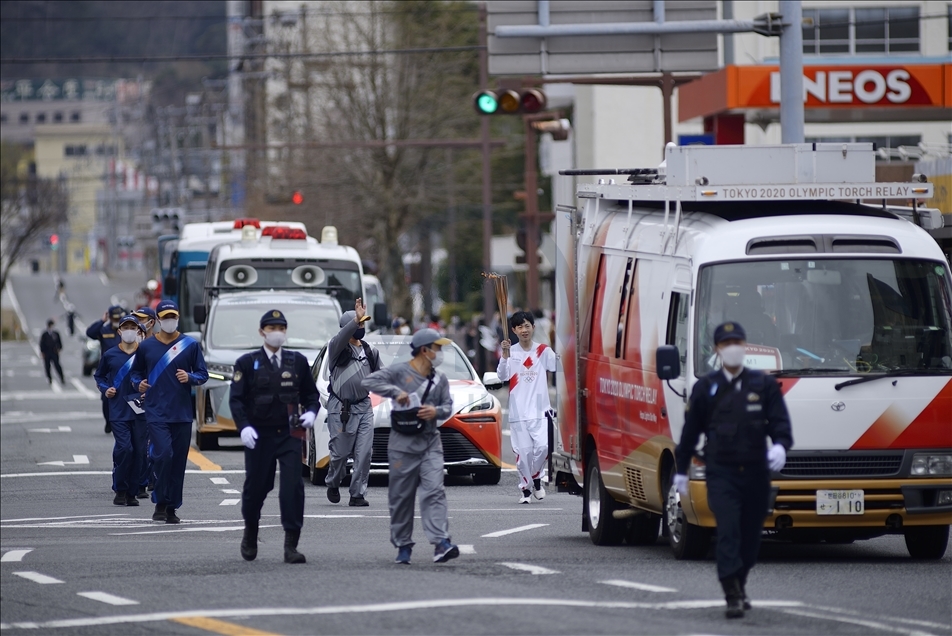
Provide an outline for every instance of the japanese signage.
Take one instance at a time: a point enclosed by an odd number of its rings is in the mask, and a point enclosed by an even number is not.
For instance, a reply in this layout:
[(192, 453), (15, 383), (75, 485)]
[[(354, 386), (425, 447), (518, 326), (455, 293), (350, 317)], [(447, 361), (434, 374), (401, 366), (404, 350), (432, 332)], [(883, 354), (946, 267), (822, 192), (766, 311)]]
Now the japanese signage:
[(112, 101), (116, 100), (117, 86), (122, 80), (106, 79), (89, 79), (41, 80), (21, 79), (19, 80), (3, 80), (0, 84), (0, 99), (4, 102), (27, 101), (53, 101), (57, 100)]

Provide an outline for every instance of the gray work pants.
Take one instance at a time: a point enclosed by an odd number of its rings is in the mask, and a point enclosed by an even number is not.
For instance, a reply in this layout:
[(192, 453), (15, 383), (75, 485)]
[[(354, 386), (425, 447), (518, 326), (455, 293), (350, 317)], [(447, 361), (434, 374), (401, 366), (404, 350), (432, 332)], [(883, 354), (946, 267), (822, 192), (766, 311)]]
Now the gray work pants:
[[(391, 542), (397, 548), (414, 545), (412, 539), (415, 495), (419, 492), (422, 525), (429, 542), (435, 545), (445, 539), (449, 539), (446, 498), (443, 484), (444, 476), (444, 458), (440, 434), (432, 435), (428, 432), (422, 435), (431, 435), (426, 450), (420, 454), (395, 450), (391, 442), (388, 452), (389, 466), (389, 510), (391, 521)], [(398, 433), (390, 432), (391, 440)]]
[(349, 491), (351, 497), (364, 497), (367, 490), (372, 453), (374, 430), (374, 415), (372, 411), (352, 412), (346, 426), (341, 425), (338, 402), (338, 412), (328, 412), (327, 421), (329, 436), (329, 451), (330, 461), (325, 482), (326, 486), (338, 488), (345, 476), (347, 459), (352, 455), (354, 459), (353, 471)]

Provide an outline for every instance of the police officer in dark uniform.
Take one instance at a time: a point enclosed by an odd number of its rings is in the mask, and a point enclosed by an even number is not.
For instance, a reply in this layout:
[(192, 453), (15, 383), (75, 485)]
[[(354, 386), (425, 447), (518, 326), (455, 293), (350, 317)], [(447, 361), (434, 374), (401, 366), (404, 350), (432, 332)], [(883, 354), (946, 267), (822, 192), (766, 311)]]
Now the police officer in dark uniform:
[[(125, 314), (124, 310), (121, 306), (113, 305), (105, 312), (101, 321), (94, 321), (86, 330), (86, 337), (100, 342), (101, 358), (110, 349), (117, 346), (121, 340), (119, 334), (119, 323)], [(107, 399), (102, 397), (102, 409), (105, 422), (104, 432), (109, 435), (112, 431), (109, 415)]]
[[(680, 442), (676, 449), (677, 472), (673, 482), (682, 497), (689, 496), (687, 471), (701, 433), (707, 437), (704, 451), (708, 504), (715, 517), (717, 526), (716, 553), (718, 575), (726, 597), (728, 618), (739, 618), (751, 607), (745, 588), (747, 577), (758, 556), (764, 521), (768, 513), (771, 471), (780, 472), (793, 442), (789, 417), (778, 382), (773, 376), (744, 367), (746, 335), (742, 326), (735, 322), (725, 322), (715, 329), (714, 342), (723, 367), (701, 378), (694, 386), (686, 414)], [(769, 450), (766, 441), (767, 436), (772, 441)]]
[(286, 318), (280, 310), (269, 310), (261, 319), (259, 333), (264, 339), (263, 348), (240, 357), (235, 364), (230, 396), (230, 407), (245, 448), (245, 479), (242, 496), (242, 514), (246, 524), (240, 550), (243, 559), (250, 561), (256, 558), (260, 512), (267, 494), (273, 489), (277, 462), (281, 466), (279, 495), (282, 525), (285, 531), (284, 557), (285, 563), (306, 563), (306, 558), (297, 549), (303, 523), (304, 503), (304, 487), (301, 468), (303, 429), (312, 427), (320, 407), (319, 395), (306, 358), (301, 353), (284, 349), (287, 327)]

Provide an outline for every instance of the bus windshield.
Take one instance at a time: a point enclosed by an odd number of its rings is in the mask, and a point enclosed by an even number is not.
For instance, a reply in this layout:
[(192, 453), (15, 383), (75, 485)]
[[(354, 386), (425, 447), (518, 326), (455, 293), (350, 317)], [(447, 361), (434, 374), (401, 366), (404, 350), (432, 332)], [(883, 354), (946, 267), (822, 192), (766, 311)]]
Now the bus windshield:
[(276, 308), (283, 312), (288, 323), (286, 348), (295, 349), (321, 349), (339, 330), (339, 316), (337, 310), (330, 305), (319, 306), (312, 303), (296, 303), (284, 301), (275, 303), (253, 302), (237, 304), (219, 304), (209, 325), (210, 331), (210, 346), (214, 349), (256, 349), (262, 346), (262, 339), (258, 332), (261, 316), (267, 310)]
[(200, 327), (194, 322), (192, 306), (203, 303), (205, 267), (188, 267), (180, 270), (178, 297), (177, 301), (180, 311), (180, 324), (179, 328), (181, 332), (197, 331)]
[(787, 259), (717, 264), (704, 267), (700, 270), (695, 332), (695, 373), (700, 376), (720, 366), (712, 342), (715, 326), (730, 319), (743, 325), (747, 338), (746, 366), (770, 371), (856, 374), (894, 372), (949, 373), (952, 368), (952, 309), (949, 268), (943, 263), (908, 259)]

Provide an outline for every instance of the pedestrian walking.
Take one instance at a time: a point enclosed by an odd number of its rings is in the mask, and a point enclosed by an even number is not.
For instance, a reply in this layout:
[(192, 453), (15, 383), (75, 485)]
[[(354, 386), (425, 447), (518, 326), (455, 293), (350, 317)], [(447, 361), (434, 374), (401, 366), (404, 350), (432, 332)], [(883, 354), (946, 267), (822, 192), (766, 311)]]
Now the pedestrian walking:
[(47, 321), (47, 330), (41, 335), (40, 342), (40, 351), (43, 358), (45, 373), (48, 379), (48, 383), (52, 384), (51, 366), (54, 367), (59, 377), (61, 384), (65, 384), (64, 376), (59, 359), (59, 355), (62, 349), (62, 341), (59, 333), (55, 329), (55, 322), (52, 318)]
[(340, 331), (329, 341), (327, 354), (330, 362), (329, 398), (327, 404), (327, 418), (330, 462), (325, 482), (328, 501), (337, 504), (340, 500), (339, 488), (346, 472), (347, 458), (352, 456), (354, 461), (351, 479), (349, 506), (369, 506), (366, 496), (373, 447), (374, 415), (368, 391), (362, 385), (363, 380), (381, 367), (378, 350), (362, 340), (365, 334), (364, 323), (370, 319), (361, 298), (357, 298), (354, 310), (345, 312), (340, 319)]
[[(150, 445), (147, 425), (146, 428), (146, 443), (143, 450), (142, 467), (139, 483), (138, 498), (143, 499), (149, 497), (148, 493), (154, 489), (155, 478), (153, 462), (149, 451)], [(137, 309), (132, 313), (140, 323), (139, 342), (153, 336), (157, 320), (155, 310), (148, 306), (144, 306)], [(144, 411), (135, 415), (145, 426), (145, 415)], [(140, 403), (144, 405), (144, 393), (139, 396)]]
[(175, 511), (183, 504), (183, 488), (194, 412), (191, 397), (191, 386), (204, 384), (209, 377), (202, 352), (197, 341), (178, 332), (179, 312), (177, 305), (172, 300), (163, 300), (156, 310), (161, 330), (155, 337), (142, 340), (130, 373), (132, 386), (145, 395), (144, 407), (156, 480), (151, 501), (156, 504), (152, 519), (172, 524), (181, 522)]
[(546, 372), (557, 372), (557, 360), (555, 352), (546, 344), (533, 341), (535, 325), (533, 313), (526, 311), (517, 311), (511, 317), (509, 322), (511, 331), (518, 337), (518, 347), (512, 348), (510, 340), (501, 340), (501, 357), (497, 366), (497, 374), (503, 382), (508, 381), (510, 391), (508, 413), (511, 445), (516, 457), (516, 466), (520, 478), (518, 486), (520, 490), (519, 504), (529, 504), (533, 496), (540, 501), (546, 496), (541, 481), (542, 473), (549, 452), (548, 441), (548, 420), (551, 410)]
[[(120, 341), (118, 334), (119, 323), (125, 313), (121, 306), (115, 305), (108, 308), (101, 321), (93, 321), (86, 330), (86, 337), (98, 341), (100, 345), (101, 358), (108, 350), (118, 345)], [(109, 419), (108, 405), (106, 399), (102, 397), (102, 409), (105, 422), (103, 431), (107, 434), (111, 433), (111, 425)]]
[(244, 446), (246, 476), (242, 493), (242, 514), (245, 524), (240, 550), (242, 557), (249, 561), (256, 559), (260, 514), (266, 496), (274, 487), (276, 464), (280, 465), (280, 487), (279, 496), (282, 525), (285, 531), (284, 558), (285, 563), (305, 563), (307, 558), (297, 550), (303, 523), (305, 495), (301, 467), (303, 429), (312, 428), (320, 406), (319, 395), (306, 358), (300, 352), (284, 349), (288, 324), (282, 312), (275, 309), (265, 313), (259, 322), (259, 334), (264, 340), (262, 348), (240, 357), (235, 364), (229, 404)]
[(107, 402), (112, 433), (114, 437), (113, 460), (113, 476), (114, 504), (124, 506), (138, 506), (139, 483), (146, 444), (146, 422), (137, 417), (132, 404), (140, 395), (127, 379), (134, 363), (139, 344), (137, 340), (141, 327), (133, 315), (129, 315), (120, 320), (119, 333), (121, 342), (102, 356), (94, 377), (97, 385)]
[(391, 430), (388, 441), (389, 479), (389, 503), (391, 542), (398, 550), (396, 563), (409, 565), (414, 544), (412, 540), (415, 496), (419, 493), (422, 525), (429, 542), (435, 546), (433, 561), (441, 563), (459, 556), (459, 548), (450, 541), (446, 499), (443, 483), (444, 457), (439, 425), (451, 416), (453, 404), (446, 376), (436, 370), (443, 361), (442, 347), (452, 343), (434, 330), (425, 327), (414, 334), (411, 341), (412, 360), (378, 370), (363, 381), (364, 389), (392, 400)]
[[(701, 378), (693, 388), (680, 441), (676, 449), (677, 473), (673, 480), (680, 497), (690, 497), (688, 469), (701, 433), (705, 435), (704, 457), (706, 468), (707, 503), (715, 517), (717, 529), (716, 548), (717, 573), (725, 594), (727, 618), (740, 618), (751, 606), (746, 590), (747, 578), (758, 557), (764, 522), (768, 514), (771, 471), (778, 472), (784, 467), (787, 452), (793, 445), (790, 420), (779, 385), (774, 377), (744, 366), (746, 336), (743, 327), (736, 322), (725, 322), (715, 329), (714, 342), (722, 367)], [(769, 450), (766, 441), (767, 436), (772, 441)]]

